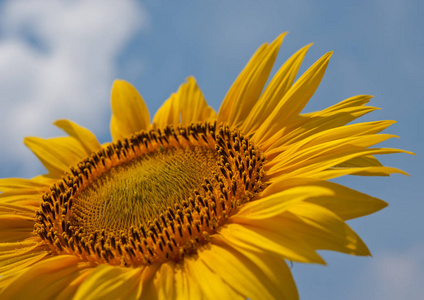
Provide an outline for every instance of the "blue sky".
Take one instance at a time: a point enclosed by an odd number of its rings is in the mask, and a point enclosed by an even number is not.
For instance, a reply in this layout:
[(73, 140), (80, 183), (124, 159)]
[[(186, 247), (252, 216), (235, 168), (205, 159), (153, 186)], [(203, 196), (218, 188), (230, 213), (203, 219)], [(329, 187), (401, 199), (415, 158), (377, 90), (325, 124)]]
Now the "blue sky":
[(401, 137), (383, 144), (413, 151), (417, 156), (402, 154), (382, 158), (385, 164), (400, 168), (410, 173), (410, 177), (395, 175), (389, 178), (344, 177), (339, 182), (387, 201), (391, 206), (378, 213), (349, 223), (365, 241), (374, 255), (370, 259), (332, 253), (322, 253), (329, 266), (294, 264), (292, 269), (302, 299), (417, 299), (424, 294), (424, 223), (422, 214), (424, 210), (423, 187), (423, 119), (424, 39), (422, 34), (424, 5), (421, 1), (404, 0), (330, 1), (321, 2), (312, 0), (286, 1), (198, 1), (187, 4), (175, 1), (142, 1), (121, 0), (65, 1), (41, 0), (37, 1), (3, 0), (0, 4), (0, 177), (32, 177), (45, 171), (21, 140), (26, 136), (53, 137), (62, 133), (51, 124), (56, 119), (71, 119), (94, 131), (103, 143), (109, 140), (110, 88), (115, 78), (125, 79), (134, 84), (146, 101), (152, 116), (162, 103), (190, 75), (195, 76), (210, 105), (217, 109), (231, 84), (255, 50), (263, 43), (271, 41), (282, 32), (289, 31), (276, 62), (278, 68), (295, 50), (314, 41), (301, 70), (305, 69), (327, 51), (335, 51), (320, 87), (306, 108), (310, 111), (324, 108), (348, 97), (359, 94), (370, 94), (375, 96), (370, 104), (382, 108), (362, 120), (394, 119), (398, 122), (386, 131)]

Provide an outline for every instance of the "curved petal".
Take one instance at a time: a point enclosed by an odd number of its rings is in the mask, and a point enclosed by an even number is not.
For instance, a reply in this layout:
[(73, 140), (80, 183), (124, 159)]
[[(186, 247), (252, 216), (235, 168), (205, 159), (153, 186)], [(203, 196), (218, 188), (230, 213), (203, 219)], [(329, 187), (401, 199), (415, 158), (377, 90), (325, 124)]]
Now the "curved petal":
[[(295, 126), (284, 128), (272, 137), (273, 143), (264, 151), (268, 156), (271, 155), (282, 152), (296, 143), (314, 136), (314, 138), (319, 136), (324, 137), (327, 135), (333, 134), (338, 131), (343, 134), (350, 130), (354, 129), (360, 126), (368, 127), (367, 130), (378, 132), (386, 128), (395, 122), (393, 121), (386, 121), (363, 123), (349, 125), (345, 126), (348, 123), (365, 114), (373, 111), (377, 109), (376, 107), (363, 106), (361, 107), (348, 108), (337, 112), (324, 115), (318, 115), (308, 119), (299, 119), (300, 122)], [(382, 129), (376, 130), (371, 125), (376, 125)], [(364, 134), (367, 133), (356, 132), (356, 135)]]
[(316, 253), (314, 249), (305, 242), (297, 239), (295, 241), (290, 235), (280, 231), (277, 234), (275, 230), (270, 230), (267, 228), (260, 228), (257, 220), (253, 220), (250, 222), (244, 219), (245, 223), (243, 224), (232, 223), (222, 228), (218, 231), (222, 236), (233, 244), (255, 252), (261, 253), (261, 255), (268, 255), (272, 254), (281, 256), (289, 260), (306, 263), (314, 263), (325, 264), (324, 260)]
[(328, 209), (312, 203), (302, 202), (292, 207), (283, 215), (279, 218), (265, 222), (264, 225), (279, 230), (290, 233), (293, 237), (306, 242), (315, 249), (330, 250), (356, 255), (367, 256), (371, 255), (366, 245), (354, 231), (339, 217)]
[[(337, 168), (360, 168), (377, 167), (379, 168), (384, 167), (377, 158), (371, 155), (369, 156), (357, 157), (344, 162), (334, 167)], [(367, 176), (390, 176), (384, 172), (366, 172), (364, 169), (364, 172), (352, 173), (352, 175)]]
[[(358, 95), (346, 99), (334, 105), (319, 111), (308, 113), (300, 114), (292, 123), (287, 126), (288, 129), (291, 129), (305, 126), (306, 123), (309, 123), (309, 120), (324, 119), (329, 117), (334, 116), (338, 117), (338, 113), (345, 112), (349, 112), (353, 114), (353, 118), (349, 121), (339, 122), (333, 127), (341, 126), (346, 124), (355, 119), (367, 113), (369, 111), (361, 112), (361, 108), (365, 108), (364, 106), (369, 102), (372, 96), (368, 95)], [(379, 108), (373, 107), (373, 111), (374, 110)]]
[(80, 126), (77, 124), (68, 120), (57, 120), (54, 124), (79, 141), (85, 150), (87, 155), (100, 149), (101, 146), (96, 137), (92, 132), (85, 128)]
[(111, 125), (111, 133), (113, 141), (128, 136), (141, 130), (148, 130), (150, 123), (150, 115), (143, 99), (136, 89), (128, 82), (121, 80), (116, 80), (113, 85), (111, 99), (112, 114)]
[(21, 271), (16, 275), (14, 277), (2, 291), (2, 299), (55, 299), (66, 287), (83, 273), (87, 271), (87, 264), (82, 263), (78, 263), (78, 258), (74, 256), (64, 256), (63, 255), (53, 257), (37, 263)]
[(269, 45), (265, 44), (259, 48), (235, 81), (228, 92), (221, 106), (217, 116), (218, 122), (226, 122), (231, 126), (237, 127), (243, 123), (259, 98), (265, 85), (276, 58), (281, 44), (286, 33), (284, 33)]
[(229, 219), (235, 223), (242, 223), (246, 219), (251, 220), (255, 219), (261, 221), (274, 216), (280, 214), (296, 203), (303, 201), (311, 197), (329, 195), (333, 195), (333, 191), (327, 188), (315, 186), (310, 186), (306, 187), (296, 187), (273, 194), (248, 203), (243, 205), (237, 213)]
[(394, 173), (398, 173), (406, 175), (408, 174), (403, 171), (395, 168), (385, 167), (369, 167), (347, 168), (337, 168), (337, 166), (354, 158), (363, 156), (367, 157), (371, 155), (386, 154), (401, 153), (414, 154), (407, 151), (397, 149), (385, 148), (370, 148), (372, 149), (356, 150), (341, 152), (329, 153), (317, 160), (305, 160), (298, 163), (300, 164), (293, 163), (293, 169), (290, 165), (286, 170), (283, 165), (277, 166), (268, 172), (267, 176), (277, 176), (289, 178), (299, 177), (310, 178), (324, 179), (326, 180), (345, 175), (351, 175), (365, 172), (369, 172), (369, 175), (375, 175), (383, 173), (387, 175)]
[(294, 178), (288, 179), (280, 178), (276, 178), (268, 188), (263, 193), (264, 197), (295, 187), (300, 188), (311, 186), (316, 186), (329, 189), (334, 193), (331, 195), (310, 195), (312, 196), (304, 201), (317, 204), (330, 210), (346, 221), (347, 220), (367, 215), (378, 211), (387, 206), (387, 203), (379, 199), (357, 191), (336, 183), (323, 180), (307, 178)]
[[(24, 190), (10, 190), (5, 192), (1, 192), (0, 195), (0, 202), (3, 206), (3, 204), (21, 205), (26, 208), (30, 208), (27, 206), (35, 206), (33, 205), (39, 206), (43, 194), (44, 193), (36, 190), (26, 189)], [(29, 207), (32, 208), (34, 207)]]
[(255, 131), (266, 119), (272, 112), (279, 102), (281, 100), (292, 85), (302, 62), (308, 50), (312, 44), (311, 44), (304, 47), (291, 56), (283, 65), (272, 79), (259, 99), (253, 107), (245, 121), (242, 125), (242, 131), (247, 135), (249, 135)]
[(379, 167), (383, 166), (378, 160), (378, 159), (373, 156), (369, 155), (371, 156), (367, 156), (354, 158), (343, 163), (337, 166), (338, 167), (344, 168), (355, 167), (371, 167), (371, 166), (375, 167)]
[(13, 214), (13, 215), (30, 217), (34, 218), (35, 214), (38, 209), (39, 208), (34, 208), (33, 206), (10, 204), (12, 203), (1, 203), (0, 208), (0, 215), (9, 214)]
[(11, 190), (4, 192), (0, 193), (0, 202), (2, 205), (6, 203), (7, 204), (18, 205), (23, 207), (32, 209), (35, 207), (38, 209), (41, 201), (43, 192), (35, 189), (28, 189), (22, 190), (24, 189), (18, 190)]
[[(47, 251), (44, 250), (39, 244), (41, 240), (39, 237), (34, 237), (27, 239), (9, 243), (5, 242), (0, 243), (0, 274), (4, 275), (4, 277), (8, 277), (8, 273), (12, 273), (20, 270), (33, 263), (32, 259), (35, 257), (43, 258), (47, 255)], [(31, 263), (27, 264), (29, 260)]]
[[(212, 244), (207, 248), (202, 251), (199, 251), (199, 265), (202, 263), (210, 269), (214, 273), (221, 278), (233, 289), (247, 298), (254, 299), (285, 299), (277, 297), (275, 290), (271, 288), (270, 281), (264, 272), (262, 272), (258, 266), (241, 254), (236, 252), (220, 240), (219, 237), (215, 237)], [(281, 295), (281, 291), (285, 288), (291, 288), (291, 284), (285, 285), (286, 282), (282, 282), (278, 293)], [(274, 266), (275, 268), (279, 268), (281, 266)]]
[(152, 126), (154, 128), (162, 128), (168, 125), (174, 124), (186, 124), (195, 123), (199, 121), (211, 121), (216, 119), (216, 114), (214, 110), (208, 106), (200, 89), (197, 85), (195, 80), (193, 77), (189, 77), (186, 82), (181, 85), (176, 93), (172, 94), (170, 97), (157, 112), (153, 119)]
[[(284, 173), (299, 172), (302, 167), (314, 167), (314, 166), (328, 163), (330, 160), (334, 160), (334, 164), (326, 167), (328, 168), (333, 167), (354, 157), (359, 156), (370, 155), (379, 153), (369, 153), (372, 149), (367, 148), (386, 140), (395, 136), (387, 134), (380, 134), (376, 135), (372, 134), (370, 135), (347, 137), (328, 141), (316, 144), (313, 136), (297, 143), (283, 152), (270, 162), (266, 163), (265, 167), (269, 169), (268, 175), (275, 174), (277, 170)], [(337, 159), (342, 161), (336, 162)]]
[(264, 255), (261, 248), (258, 244), (253, 247), (245, 247), (242, 245), (238, 245), (232, 240), (222, 236), (214, 236), (214, 241), (220, 245), (225, 244), (225, 247), (235, 253), (244, 266), (254, 270), (257, 276), (258, 280), (262, 282), (274, 297), (274, 299), (292, 299), (294, 300), (299, 298), (295, 282), (294, 281), (290, 270), (285, 261), (281, 256), (272, 254)]
[(16, 242), (31, 237), (35, 235), (33, 231), (34, 227), (34, 216), (27, 216), (14, 214), (10, 213), (11, 214), (0, 214), (0, 242)]
[(138, 280), (138, 283), (128, 297), (130, 299), (158, 299), (159, 296), (157, 288), (154, 281), (155, 277), (159, 268), (160, 268), (160, 264), (155, 264), (140, 269), (140, 273), (136, 276)]
[(25, 145), (31, 149), (31, 150), (39, 159), (52, 176), (59, 178), (69, 169), (69, 167), (77, 163), (87, 156), (85, 150), (82, 146), (74, 137), (64, 137), (45, 139), (34, 137), (28, 137), (24, 139)]
[(357, 95), (352, 97), (351, 97), (341, 101), (341, 102), (335, 104), (323, 110), (318, 112), (314, 112), (306, 114), (302, 114), (303, 116), (312, 115), (317, 114), (315, 113), (325, 112), (338, 111), (345, 108), (359, 106), (363, 106), (365, 105), (374, 97), (370, 95)]
[(118, 267), (107, 265), (97, 265), (91, 273), (82, 283), (75, 294), (74, 299), (137, 299), (137, 289), (140, 285), (140, 280), (143, 268), (130, 268)]
[[(185, 264), (190, 283), (190, 284), (196, 282), (200, 289), (200, 293), (197, 299), (207, 299), (211, 300), (218, 299), (243, 299), (240, 294), (236, 292), (232, 286), (226, 283), (221, 275), (226, 270), (220, 269), (217, 273), (214, 268), (210, 268), (209, 264), (212, 263), (202, 259), (201, 260), (202, 254), (199, 254), (199, 258), (194, 257), (186, 258)], [(208, 249), (200, 252), (208, 252), (211, 250)]]
[(192, 278), (190, 265), (191, 263), (190, 257), (187, 258), (178, 263), (170, 261), (159, 265), (153, 276), (153, 279), (146, 283), (147, 287), (143, 290), (142, 299), (161, 299), (165, 300), (169, 299), (186, 300), (196, 300), (205, 298), (198, 283), (200, 278)]
[(27, 188), (36, 189), (44, 189), (49, 187), (49, 185), (36, 181), (30, 180), (32, 179), (16, 178), (1, 178), (0, 181), (0, 187), (1, 191), (5, 191), (17, 189), (29, 189)]
[(175, 280), (174, 279), (174, 264), (167, 262), (168, 263), (163, 263), (155, 274), (155, 278), (153, 280), (155, 286), (157, 291), (158, 299), (176, 299), (176, 293), (174, 285)]
[[(25, 249), (19, 249), (18, 243), (9, 243), (11, 244), (15, 244), (15, 249), (12, 254), (1, 254), (0, 259), (0, 270), (2, 277), (0, 283), (0, 291), (7, 285), (9, 281), (13, 280), (14, 275), (20, 274), (21, 271), (45, 259), (48, 255), (46, 251), (28, 251)], [(35, 248), (33, 247), (27, 247), (30, 248)]]
[[(274, 248), (275, 253), (281, 254), (285, 257), (294, 260), (302, 262), (321, 262), (312, 254), (314, 250), (331, 250), (356, 255), (370, 255), (368, 248), (354, 231), (337, 215), (324, 207), (306, 201), (302, 201), (290, 206), (287, 210), (270, 218), (264, 219), (259, 222), (253, 219), (246, 217), (241, 220), (237, 220), (240, 225), (231, 227), (237, 230), (237, 235), (228, 230), (224, 231), (224, 237), (229, 237), (228, 239), (245, 248), (252, 247), (256, 244), (269, 251)], [(282, 253), (278, 253), (278, 248), (280, 248)], [(281, 245), (276, 247), (275, 242)]]
[(93, 268), (88, 268), (90, 269), (85, 269), (80, 272), (76, 277), (74, 277), (72, 281), (68, 283), (68, 285), (62, 289), (60, 293), (55, 297), (55, 300), (62, 300), (75, 299), (73, 298), (76, 293), (76, 292), (79, 287), (91, 273), (92, 269)]
[(17, 178), (3, 178), (1, 179), (0, 180), (0, 191), (4, 192), (12, 190), (23, 189), (23, 190), (28, 189), (33, 189), (37, 190), (42, 191), (48, 188), (49, 186), (50, 185), (41, 182), (29, 179)]
[[(295, 149), (301, 150), (300, 149), (324, 143), (351, 137), (358, 136), (363, 136), (367, 135), (376, 134), (382, 131), (394, 123), (394, 121), (386, 121), (379, 121), (362, 123), (352, 124), (328, 129), (318, 128), (322, 129), (314, 133), (308, 132), (301, 134), (297, 137), (294, 140), (290, 141), (290, 147), (296, 147), (296, 141), (303, 146)], [(286, 144), (279, 147), (277, 146), (281, 143), (277, 142), (271, 147), (280, 152), (285, 151), (289, 146)]]
[[(389, 176), (396, 173), (405, 175), (409, 177), (409, 174), (397, 168), (383, 166), (381, 167), (368, 167), (346, 168), (322, 168), (310, 171), (304, 173), (307, 177), (308, 175), (312, 178), (327, 180), (347, 175), (373, 176)], [(404, 153), (404, 151), (394, 149), (390, 151), (385, 150), (380, 153), (370, 153), (373, 154), (383, 154), (400, 153)], [(357, 156), (351, 156), (354, 158)]]
[(261, 125), (251, 139), (260, 145), (264, 143), (281, 129), (298, 116), (314, 93), (318, 87), (324, 74), (332, 53), (331, 51), (323, 56), (306, 71), (287, 92), (266, 120)]
[(175, 299), (182, 300), (194, 300), (201, 299), (202, 295), (200, 287), (197, 280), (193, 280), (191, 275), (189, 273), (190, 268), (188, 260), (185, 260), (181, 263), (176, 265), (174, 274), (175, 278)]

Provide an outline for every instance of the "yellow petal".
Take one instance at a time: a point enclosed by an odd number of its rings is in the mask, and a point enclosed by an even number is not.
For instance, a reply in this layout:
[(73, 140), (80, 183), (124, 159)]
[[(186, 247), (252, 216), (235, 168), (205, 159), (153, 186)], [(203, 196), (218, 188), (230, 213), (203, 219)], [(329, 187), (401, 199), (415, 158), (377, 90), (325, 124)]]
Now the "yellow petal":
[[(3, 290), (18, 276), (23, 272), (33, 265), (38, 263), (45, 259), (48, 255), (47, 251), (37, 251), (33, 249), (38, 246), (30, 246), (25, 249), (20, 248), (19, 244), (12, 253), (2, 253), (0, 260), (0, 271), (2, 275), (0, 283), (0, 293), (1, 295)], [(12, 244), (18, 244), (16, 243), (9, 243)]]
[(253, 107), (241, 128), (241, 131), (248, 135), (254, 132), (265, 120), (269, 116), (292, 85), (302, 62), (307, 51), (312, 44), (311, 44), (304, 47), (298, 51), (287, 60), (276, 74), (268, 85), (258, 101)]
[(313, 196), (305, 200), (307, 202), (314, 203), (329, 209), (340, 217), (345, 220), (351, 219), (367, 215), (378, 211), (387, 206), (387, 203), (381, 200), (359, 192), (357, 191), (335, 183), (323, 180), (307, 178), (293, 178), (291, 179), (277, 178), (272, 181), (272, 184), (263, 192), (264, 196), (274, 193), (277, 193), (294, 187), (301, 188), (311, 186), (317, 186), (329, 189), (333, 192), (333, 195), (325, 195)]
[(23, 270), (11, 280), (2, 292), (2, 299), (55, 299), (61, 292), (64, 289), (87, 268), (87, 264), (78, 264), (78, 258), (74, 256), (56, 256), (37, 263)]
[(2, 214), (0, 217), (0, 242), (16, 242), (34, 236), (33, 227), (34, 229), (34, 217), (25, 216), (12, 214)]
[(302, 202), (290, 208), (284, 215), (277, 219), (273, 220), (269, 220), (268, 225), (285, 232), (291, 234), (293, 238), (297, 238), (308, 243), (311, 246), (316, 249), (331, 250), (346, 253), (353, 255), (360, 255), (365, 256), (370, 255), (368, 248), (356, 233), (338, 216), (327, 209), (318, 205), (306, 202)]
[(35, 189), (39, 188), (44, 189), (49, 186), (40, 182), (31, 180), (32, 179), (16, 178), (1, 178), (0, 181), (0, 188), (2, 191), (7, 190), (31, 188), (35, 188)]
[(271, 172), (268, 172), (269, 176), (275, 175), (295, 177), (307, 177), (325, 179), (335, 178), (335, 177), (362, 172), (369, 172), (374, 174), (381, 173), (385, 173), (388, 175), (392, 173), (399, 173), (407, 175), (408, 174), (396, 168), (384, 167), (339, 168), (334, 167), (346, 161), (350, 160), (357, 157), (381, 154), (406, 153), (411, 154), (413, 153), (398, 149), (384, 148), (372, 148), (370, 149), (365, 149), (360, 151), (342, 152), (322, 157), (321, 161), (304, 161), (293, 170), (289, 172), (281, 170), (275, 169)]
[(316, 90), (324, 74), (332, 52), (326, 54), (322, 57), (305, 72), (288, 91), (278, 104), (271, 114), (259, 128), (252, 138), (253, 141), (259, 144), (263, 143), (287, 124), (298, 116)]
[(217, 231), (230, 243), (236, 245), (239, 247), (266, 255), (274, 254), (282, 256), (286, 259), (306, 263), (316, 263), (325, 264), (322, 258), (316, 253), (314, 249), (308, 246), (308, 244), (300, 240), (294, 240), (290, 235), (286, 234), (280, 230), (274, 230), (267, 228), (262, 228), (260, 223), (253, 219), (250, 223), (246, 217), (243, 224), (234, 223), (224, 227)]
[(0, 179), (0, 191), (4, 191), (3, 192), (11, 190), (20, 189), (31, 189), (44, 190), (49, 187), (49, 185), (36, 181), (28, 179), (16, 178), (3, 178), (5, 179)]
[[(243, 299), (240, 294), (236, 293), (233, 288), (224, 281), (219, 272), (215, 272), (213, 268), (212, 270), (205, 261), (197, 258), (189, 257), (184, 259), (186, 260), (185, 265), (188, 272), (187, 273), (190, 279), (190, 282), (197, 283), (200, 289), (201, 294), (198, 297), (198, 299), (207, 299), (211, 300), (218, 299)], [(206, 252), (208, 252), (211, 250), (207, 249)]]
[(231, 126), (237, 127), (242, 124), (257, 101), (265, 85), (274, 63), (280, 46), (286, 33), (285, 32), (269, 45), (266, 44), (260, 47), (234, 82), (227, 94), (222, 104), (218, 113), (218, 122), (226, 122)]
[(174, 263), (166, 262), (161, 265), (159, 269), (155, 274), (154, 283), (156, 287), (158, 295), (158, 299), (176, 299), (176, 294), (174, 288)]
[[(266, 164), (266, 166), (270, 168), (270, 173), (275, 173), (275, 169), (281, 172), (283, 171), (287, 173), (291, 171), (297, 172), (303, 167), (310, 167), (316, 164), (321, 164), (333, 159), (334, 160), (340, 159), (341, 161), (333, 166), (353, 158), (354, 157), (348, 157), (348, 155), (364, 156), (367, 147), (372, 146), (395, 136), (386, 134), (380, 134), (378, 135), (371, 135), (348, 137), (316, 144), (313, 136), (302, 141), (278, 155), (276, 159)], [(357, 155), (358, 153), (362, 153), (362, 155)]]
[[(14, 277), (19, 275), (21, 271), (43, 260), (48, 255), (47, 251), (36, 252), (34, 251), (25, 252), (18, 248), (20, 246), (16, 246), (15, 251), (16, 255), (8, 254), (10, 255), (2, 255), (0, 266), (0, 271), (3, 276), (0, 282), (0, 290), (8, 284)], [(8, 257), (3, 260), (3, 256)], [(17, 242), (12, 244), (18, 244)]]
[(250, 223), (251, 219), (261, 220), (261, 221), (279, 214), (285, 211), (290, 207), (295, 204), (311, 197), (325, 195), (331, 195), (334, 193), (327, 188), (310, 186), (311, 187), (305, 187), (299, 188), (295, 187), (278, 193), (272, 194), (268, 196), (248, 203), (242, 206), (237, 214), (231, 217), (231, 220), (235, 223), (243, 223), (243, 220), (248, 219)]
[[(212, 273), (223, 279), (226, 283), (228, 285), (246, 298), (255, 299), (276, 299), (269, 287), (268, 280), (260, 270), (250, 261), (224, 244), (225, 245), (219, 245), (213, 244), (203, 251), (199, 251), (199, 259), (198, 266), (201, 262), (209, 268)], [(215, 290), (211, 284), (210, 290)], [(216, 297), (210, 299), (221, 299)], [(224, 299), (232, 299), (230, 298), (221, 298)], [(216, 238), (213, 242), (216, 243)]]
[(180, 300), (196, 300), (202, 298), (202, 293), (197, 280), (193, 278), (194, 276), (190, 274), (190, 267), (189, 265), (193, 263), (188, 259), (184, 259), (183, 261), (175, 266), (175, 274), (174, 272), (175, 280), (175, 299)]
[(116, 80), (113, 85), (111, 99), (112, 114), (111, 125), (111, 133), (113, 141), (123, 138), (142, 130), (148, 130), (150, 123), (150, 118), (148, 110), (143, 99), (136, 89), (128, 82), (121, 80)]
[(28, 137), (24, 139), (25, 145), (31, 149), (31, 150), (39, 159), (52, 176), (59, 178), (67, 171), (68, 171), (70, 166), (74, 165), (86, 157), (86, 152), (82, 146), (75, 138), (69, 137), (64, 137), (47, 139), (43, 139), (35, 137)]
[(279, 255), (264, 255), (261, 249), (261, 245), (257, 245), (256, 249), (248, 249), (237, 245), (222, 236), (214, 236), (213, 239), (219, 245), (225, 243), (226, 247), (235, 253), (244, 266), (254, 271), (257, 276), (257, 280), (261, 281), (262, 283), (275, 299), (291, 299), (295, 300), (299, 298), (296, 286), (291, 273), (284, 259)]
[(26, 239), (22, 241), (7, 243), (0, 243), (0, 267), (2, 268), (13, 262), (15, 257), (17, 262), (20, 258), (28, 254), (35, 255), (40, 254), (40, 251), (44, 253), (43, 247), (39, 247), (39, 242), (41, 241), (41, 237), (35, 236), (34, 237)]
[(83, 282), (75, 294), (74, 299), (116, 299), (135, 298), (130, 296), (136, 291), (140, 283), (140, 276), (142, 272), (143, 268), (130, 268), (116, 267), (108, 265), (97, 265), (91, 273)]
[[(314, 262), (323, 263), (323, 261), (314, 261), (313, 250), (331, 250), (356, 255), (370, 255), (368, 248), (353, 230), (339, 217), (329, 210), (321, 206), (306, 201), (302, 201), (292, 206), (284, 212), (273, 217), (263, 220), (259, 223), (252, 222), (249, 225), (246, 219), (244, 226), (252, 231), (247, 233), (252, 234), (252, 241), (259, 241), (259, 237), (251, 232), (256, 232), (259, 236), (263, 236), (290, 248), (293, 252), (292, 254), (288, 252), (284, 257), (303, 262)], [(249, 245), (249, 237), (242, 234), (240, 238), (227, 234), (223, 237), (229, 237), (228, 240), (240, 247), (248, 249), (253, 246), (253, 242)], [(267, 242), (263, 237), (261, 243), (256, 243), (268, 251)]]
[(77, 124), (68, 120), (57, 120), (54, 124), (79, 141), (85, 150), (88, 155), (100, 149), (101, 146), (96, 137), (92, 132), (85, 128), (80, 126)]
[(14, 242), (21, 241), (23, 240), (34, 236), (34, 233), (30, 230), (19, 228), (13, 228), (11, 229), (3, 229), (0, 233), (0, 242)]
[[(319, 170), (309, 171), (307, 174), (305, 171), (305, 175), (308, 176), (308, 173), (311, 178), (317, 178), (327, 180), (347, 175), (373, 176), (388, 176), (395, 173), (401, 174), (409, 176), (409, 174), (399, 169), (391, 167), (381, 166), (383, 167), (369, 167), (347, 168), (334, 168), (318, 171)], [(392, 151), (383, 153), (383, 154), (396, 153), (401, 153), (404, 151)]]
[[(376, 121), (374, 122), (370, 122), (355, 124), (334, 128), (327, 130), (314, 134), (312, 140), (308, 141), (308, 143), (302, 143), (302, 147), (309, 147), (320, 144), (346, 138), (358, 136), (362, 136), (376, 134), (380, 132), (396, 122), (393, 121)], [(380, 141), (379, 137), (384, 137), (381, 135), (375, 138)], [(393, 135), (390, 135), (386, 137), (393, 137)]]
[(15, 205), (19, 205), (23, 207), (32, 209), (35, 207), (38, 209), (41, 201), (43, 192), (41, 192), (35, 189), (17, 189), (15, 190), (8, 190), (10, 191), (0, 193), (0, 203), (4, 204), (5, 203)]
[(330, 187), (335, 193), (334, 197), (318, 197), (309, 199), (306, 201), (313, 203), (318, 204), (332, 211), (345, 220), (347, 220), (363, 216), (377, 212), (387, 206), (387, 203), (377, 198), (373, 197), (334, 183), (325, 181), (320, 184), (323, 186)]
[(30, 217), (34, 217), (38, 208), (35, 208), (31, 206), (22, 205), (18, 205), (9, 203), (1, 203), (0, 208), (0, 215), (11, 214), (21, 216)]
[(23, 200), (28, 200), (34, 198), (40, 198), (44, 192), (44, 188), (43, 190), (33, 189), (27, 188), (29, 189), (11, 189), (7, 191), (0, 193), (0, 202), (5, 203), (14, 203), (20, 200), (25, 201)]
[(9, 228), (32, 228), (34, 224), (34, 217), (23, 216), (21, 215), (10, 213), (12, 214), (1, 214), (0, 217), (0, 221), (1, 227), (2, 229)]
[(379, 167), (384, 166), (373, 156), (363, 156), (365, 157), (360, 157), (354, 158), (343, 163), (335, 167), (347, 168), (350, 167), (368, 167), (372, 166), (374, 167), (378, 166)]
[(350, 122), (368, 113), (380, 108), (363, 106), (368, 103), (372, 97), (368, 95), (359, 95), (343, 100), (337, 104), (320, 111), (302, 114), (297, 117), (291, 122), (281, 129), (276, 135), (275, 140), (278, 142), (270, 147), (274, 148), (284, 144), (293, 139), (299, 140), (303, 138), (302, 134), (309, 131), (309, 135), (329, 129), (345, 125)]
[(186, 82), (181, 85), (176, 93), (172, 94), (171, 96), (157, 112), (153, 120), (152, 125), (153, 128), (162, 128), (168, 125), (175, 124), (186, 124), (195, 123), (200, 121), (204, 122), (208, 121), (212, 121), (216, 119), (216, 112), (210, 107), (209, 107), (200, 89), (197, 85), (195, 80), (193, 77), (189, 77)]
[[(113, 114), (111, 117), (110, 126), (110, 130), (112, 138), (115, 141), (124, 136), (121, 132), (121, 131), (118, 124), (117, 123), (116, 118)], [(114, 138), (115, 137), (117, 138)]]
[(79, 272), (78, 276), (75, 277), (70, 280), (73, 280), (69, 282), (66, 287), (64, 287), (61, 291), (55, 298), (55, 300), (64, 300), (73, 299), (74, 295), (75, 295), (77, 290), (79, 287), (91, 273), (92, 269), (90, 268), (86, 268), (88, 269), (84, 269)]
[(160, 266), (159, 264), (155, 264), (142, 268), (142, 269), (137, 277), (139, 283), (134, 289), (131, 294), (128, 298), (133, 299), (158, 299), (158, 291), (156, 287), (154, 282), (154, 278)]
[(57, 178), (54, 177), (49, 174), (42, 174), (44, 175), (39, 175), (35, 177), (34, 176), (31, 180), (45, 185), (50, 186), (57, 181)]
[[(370, 156), (358, 157), (351, 159), (340, 164), (334, 167), (337, 168), (358, 168), (379, 167), (383, 167), (383, 166), (378, 159), (371, 155)], [(387, 176), (391, 175), (384, 172), (366, 172), (364, 169), (364, 172), (353, 173), (350, 175), (369, 176)]]
[[(394, 123), (394, 121), (386, 121), (363, 123), (345, 126), (349, 122), (364, 114), (377, 109), (373, 107), (357, 107), (355, 108), (349, 108), (339, 112), (328, 115), (317, 116), (308, 120), (304, 120), (296, 127), (291, 129), (287, 128), (284, 128), (271, 138), (274, 140), (273, 144), (268, 147), (265, 152), (268, 156), (278, 154), (284, 151), (297, 143), (302, 143), (307, 139), (313, 139), (320, 138), (321, 143), (323, 140), (330, 141), (333, 139), (357, 135), (363, 135), (373, 133), (378, 133)], [(373, 127), (373, 125), (379, 126), (377, 128)]]
[[(345, 108), (358, 106), (362, 106), (368, 103), (373, 96), (369, 95), (358, 95), (349, 98), (342, 101), (323, 110), (323, 111), (327, 112), (334, 111), (338, 111)], [(310, 113), (313, 114), (315, 113)]]

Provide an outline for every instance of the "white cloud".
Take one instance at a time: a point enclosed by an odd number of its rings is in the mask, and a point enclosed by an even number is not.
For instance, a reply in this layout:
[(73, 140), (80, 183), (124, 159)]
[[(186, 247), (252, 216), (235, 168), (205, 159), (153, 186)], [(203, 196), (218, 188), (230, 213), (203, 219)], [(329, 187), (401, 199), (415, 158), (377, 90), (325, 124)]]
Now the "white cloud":
[(0, 166), (13, 159), (24, 163), (29, 158), (33, 159), (22, 145), (22, 138), (27, 135), (46, 136), (56, 133), (50, 123), (58, 118), (67, 118), (81, 122), (97, 132), (105, 132), (104, 123), (96, 122), (96, 118), (103, 117), (109, 108), (109, 93), (116, 69), (115, 62), (118, 54), (124, 49), (131, 37), (141, 30), (149, 28), (149, 19), (144, 9), (136, 1), (128, 0), (117, 1), (107, 0), (82, 0), (72, 1), (42, 0), (36, 1), (8, 0), (0, 8), (0, 110), (1, 114), (0, 137), (2, 144), (0, 152)]
[(366, 271), (361, 274), (361, 278), (357, 281), (367, 289), (357, 292), (354, 299), (398, 300), (396, 299), (420, 299), (424, 293), (424, 245), (418, 246), (402, 251), (387, 251), (384, 253), (379, 253), (373, 260)]
[(424, 281), (424, 247), (419, 247), (403, 252), (405, 253), (388, 253), (379, 259), (375, 267), (375, 271), (379, 281), (383, 295), (382, 299), (413, 299), (424, 294), (424, 287), (422, 284)]

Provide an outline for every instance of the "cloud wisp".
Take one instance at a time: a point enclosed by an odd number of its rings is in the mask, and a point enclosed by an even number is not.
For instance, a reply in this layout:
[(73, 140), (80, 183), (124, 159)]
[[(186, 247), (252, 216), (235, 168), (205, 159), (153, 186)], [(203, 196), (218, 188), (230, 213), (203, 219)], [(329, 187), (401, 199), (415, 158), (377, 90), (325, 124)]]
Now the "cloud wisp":
[(22, 138), (29, 135), (44, 136), (57, 134), (50, 122), (60, 118), (68, 118), (82, 123), (98, 133), (103, 133), (101, 128), (97, 127), (93, 116), (97, 117), (109, 108), (109, 90), (116, 73), (116, 58), (134, 35), (149, 26), (149, 19), (145, 9), (135, 1), (125, 0), (117, 2), (109, 0), (75, 1), (64, 1), (42, 0), (38, 1), (8, 0), (0, 7), (0, 93), (1, 100), (0, 109), (2, 114), (0, 136), (2, 143), (0, 159), (0, 165), (11, 163), (10, 158), (14, 160), (16, 168), (29, 164), (26, 159), (33, 157), (22, 145)]
[(352, 294), (352, 299), (382, 299), (386, 300), (405, 299), (416, 299), (417, 295), (422, 295), (424, 292), (424, 287), (422, 283), (424, 279), (424, 245), (420, 244), (404, 250), (387, 250), (378, 254), (365, 269), (360, 273), (361, 277), (356, 280), (360, 289), (356, 289)]

